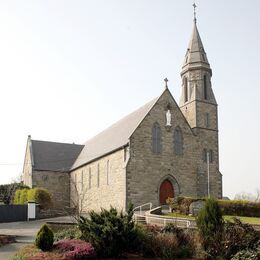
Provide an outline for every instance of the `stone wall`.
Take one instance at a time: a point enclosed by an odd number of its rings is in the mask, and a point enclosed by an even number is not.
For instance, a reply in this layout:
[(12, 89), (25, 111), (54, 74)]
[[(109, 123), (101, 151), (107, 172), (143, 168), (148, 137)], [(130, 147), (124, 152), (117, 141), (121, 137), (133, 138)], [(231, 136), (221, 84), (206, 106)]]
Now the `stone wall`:
[(71, 172), (71, 207), (75, 207), (75, 205), (79, 204), (79, 210), (82, 212), (86, 212), (90, 210), (100, 211), (101, 207), (109, 210), (110, 206), (125, 210), (125, 167), (124, 169), (125, 161), (125, 150), (122, 149), (77, 169)]
[[(175, 195), (181, 194), (182, 195), (197, 196), (197, 166), (198, 154), (197, 150), (198, 142), (182, 113), (168, 90), (166, 90), (149, 113), (141, 123), (130, 139), (130, 150), (131, 148), (130, 159), (127, 168), (127, 201), (132, 203), (137, 206), (148, 202), (152, 202), (154, 206), (159, 204), (159, 191), (160, 185), (164, 179), (168, 178), (172, 182), (175, 191)], [(162, 151), (159, 155), (152, 152), (152, 125), (156, 122), (161, 126), (162, 140)], [(183, 155), (176, 155), (174, 152), (173, 137), (174, 129), (178, 126), (181, 128), (184, 142)], [(172, 117), (172, 127), (166, 127), (166, 110), (170, 107)]]
[(55, 209), (64, 211), (65, 214), (70, 205), (70, 178), (69, 173), (63, 172), (40, 171), (34, 171), (32, 177), (33, 175), (32, 182), (32, 187), (41, 187), (45, 188), (50, 192), (52, 197), (53, 207)]

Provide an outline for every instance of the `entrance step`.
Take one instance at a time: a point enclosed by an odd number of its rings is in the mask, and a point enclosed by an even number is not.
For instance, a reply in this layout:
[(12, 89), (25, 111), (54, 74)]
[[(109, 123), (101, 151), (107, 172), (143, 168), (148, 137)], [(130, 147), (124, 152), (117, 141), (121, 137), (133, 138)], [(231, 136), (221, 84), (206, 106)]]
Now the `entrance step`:
[(146, 224), (146, 220), (145, 216), (138, 215), (134, 215), (134, 218), (136, 222), (142, 224)]

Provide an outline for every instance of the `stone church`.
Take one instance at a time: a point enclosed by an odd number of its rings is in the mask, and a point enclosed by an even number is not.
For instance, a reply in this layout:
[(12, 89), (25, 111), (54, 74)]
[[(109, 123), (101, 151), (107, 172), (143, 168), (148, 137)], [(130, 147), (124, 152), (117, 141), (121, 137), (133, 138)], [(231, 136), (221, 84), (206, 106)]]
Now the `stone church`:
[(149, 202), (155, 205), (165, 204), (168, 197), (175, 197), (179, 195), (201, 197), (210, 195), (218, 198), (222, 198), (222, 175), (219, 170), (218, 114), (216, 101), (211, 84), (212, 71), (198, 31), (196, 20), (195, 19), (191, 38), (181, 71), (182, 91), (179, 106), (176, 102), (168, 88), (166, 79), (166, 87), (159, 97), (157, 97), (81, 145), (33, 140), (28, 137), (23, 170), (23, 182), (30, 187), (46, 187), (52, 194), (53, 200), (56, 208), (63, 208), (78, 203), (83, 211), (92, 209), (97, 211), (101, 208), (107, 208), (111, 205), (124, 210), (131, 201), (136, 206)]

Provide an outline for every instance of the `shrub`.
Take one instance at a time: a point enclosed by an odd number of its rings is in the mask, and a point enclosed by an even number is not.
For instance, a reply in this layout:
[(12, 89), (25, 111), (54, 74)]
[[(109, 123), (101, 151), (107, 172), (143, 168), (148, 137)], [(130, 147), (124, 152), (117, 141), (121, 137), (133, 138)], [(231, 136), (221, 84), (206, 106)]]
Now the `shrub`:
[(48, 190), (43, 188), (35, 188), (34, 191), (34, 201), (39, 204), (41, 209), (46, 209), (50, 207), (51, 207), (52, 203), (51, 198), (51, 196)]
[(39, 204), (40, 205), (40, 209), (46, 209), (50, 207), (51, 207), (52, 202), (51, 201), (51, 196), (47, 189), (41, 188), (35, 188), (31, 189), (27, 188), (23, 188), (25, 189), (20, 189), (16, 190), (14, 199), (14, 203), (17, 204), (24, 204), (28, 202), (29, 201), (33, 201)]
[(225, 250), (223, 250), (223, 254), (222, 254), (225, 259), (229, 259), (231, 256), (244, 249), (253, 249), (258, 239), (257, 234), (253, 227), (251, 225), (247, 224), (243, 224), (239, 219), (235, 218), (234, 217), (234, 222), (227, 222), (224, 229), (223, 236), (222, 241), (223, 239), (223, 246)]
[(156, 235), (155, 239), (154, 243), (155, 242), (154, 248), (157, 252), (157, 256), (162, 258), (163, 259), (176, 259), (177, 254), (178, 242), (176, 235), (169, 233), (162, 233), (157, 235)]
[(26, 204), (28, 201), (28, 189), (22, 189), (20, 195), (20, 199), (19, 204)]
[(20, 204), (20, 202), (21, 190), (19, 189), (17, 190), (16, 190), (14, 198), (14, 204)]
[(15, 193), (14, 200), (14, 204), (26, 204), (28, 200), (28, 192), (29, 188), (24, 188), (22, 189), (17, 189)]
[(177, 247), (175, 250), (175, 255), (178, 257), (187, 257), (192, 256), (195, 250), (195, 246), (194, 246), (192, 237), (188, 230), (184, 230), (175, 226), (174, 224), (170, 223), (163, 228), (161, 232), (164, 234), (169, 234), (173, 236), (173, 238), (175, 238), (177, 243)]
[(259, 260), (260, 258), (260, 246), (258, 249), (254, 249), (244, 250), (240, 251), (234, 255), (231, 259), (232, 260)]
[(145, 227), (137, 226), (137, 237), (134, 243), (135, 249), (145, 257), (152, 258), (156, 256), (162, 259), (175, 259), (191, 257), (194, 253), (194, 244), (193, 239), (189, 232), (178, 228), (172, 225), (168, 225), (164, 228), (159, 229), (158, 227), (150, 226)]
[(151, 258), (155, 256), (156, 251), (154, 248), (154, 244), (155, 234), (157, 234), (157, 229), (155, 233), (154, 234), (155, 229), (150, 229), (141, 225), (136, 225), (135, 230), (136, 234), (136, 238), (133, 242), (132, 245), (132, 249), (135, 249), (135, 252), (137, 252), (144, 256), (145, 257)]
[(33, 188), (28, 191), (28, 201), (33, 201), (40, 205), (40, 209), (46, 209), (50, 207), (51, 207), (52, 203), (51, 198), (51, 196), (48, 190), (44, 188)]
[(240, 200), (233, 200), (229, 201), (223, 200), (219, 200), (218, 203), (221, 208), (224, 215), (241, 216), (256, 217), (260, 217), (260, 203)]
[(221, 210), (216, 200), (212, 198), (208, 198), (210, 199), (207, 199), (205, 204), (201, 211), (199, 213), (198, 217), (196, 218), (196, 222), (200, 233), (202, 238), (204, 248), (206, 252), (213, 256), (219, 255), (219, 254), (221, 250), (221, 236), (223, 228), (223, 224), (224, 224)]
[(10, 204), (12, 201), (14, 204), (14, 199), (15, 193), (17, 189), (28, 188), (28, 187), (20, 183), (14, 183), (10, 184), (0, 185), (0, 201), (3, 201), (5, 205), (6, 204)]
[(47, 251), (51, 249), (53, 245), (54, 240), (54, 236), (52, 231), (45, 223), (40, 229), (37, 234), (35, 241), (35, 245), (43, 251)]
[(173, 210), (171, 211), (176, 211), (181, 213), (182, 214), (188, 215), (189, 213), (189, 208), (191, 203), (201, 200), (206, 200), (202, 198), (185, 197), (179, 196), (175, 198), (168, 198), (167, 203), (170, 207)]
[(77, 228), (79, 227), (70, 227), (72, 228), (68, 228), (60, 230), (59, 231), (54, 233), (54, 241), (56, 241), (66, 239), (80, 239), (81, 237), (81, 233), (79, 229)]
[(60, 250), (58, 251), (64, 252), (63, 257), (64, 260), (72, 260), (76, 259), (78, 260), (83, 259), (81, 260), (87, 259), (91, 259), (96, 258), (96, 254), (94, 249), (92, 245), (91, 244), (81, 240), (71, 239), (73, 240), (61, 240), (55, 243), (55, 249)]
[[(258, 202), (254, 202), (243, 200), (217, 200), (218, 203), (222, 211), (223, 215), (241, 216), (256, 217), (260, 217), (260, 203)], [(185, 197), (180, 196), (175, 198), (170, 198), (167, 200), (167, 204), (172, 208), (172, 210), (180, 212), (182, 214), (188, 215), (189, 214), (189, 210), (190, 204), (199, 200), (205, 201), (206, 199), (205, 198), (201, 198)]]
[(93, 211), (90, 212), (90, 218), (88, 219), (80, 216), (79, 226), (82, 234), (83, 239), (90, 242), (95, 248), (98, 254), (101, 255), (111, 257), (115, 257), (121, 254), (131, 248), (131, 243), (135, 240), (136, 236), (136, 231), (134, 223), (132, 217), (133, 216), (132, 205), (131, 205), (128, 210), (127, 214), (120, 213), (114, 208), (112, 207), (108, 210), (102, 209), (100, 213), (97, 213)]

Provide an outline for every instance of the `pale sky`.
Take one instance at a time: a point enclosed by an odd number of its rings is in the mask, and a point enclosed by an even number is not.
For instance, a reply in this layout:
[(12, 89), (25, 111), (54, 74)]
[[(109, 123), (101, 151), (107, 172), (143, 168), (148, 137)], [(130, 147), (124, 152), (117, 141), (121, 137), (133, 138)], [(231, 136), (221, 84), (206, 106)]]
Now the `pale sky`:
[[(7, 183), (22, 172), (27, 135), (31, 134), (33, 139), (81, 144), (125, 115), (136, 109), (163, 92), (165, 76), (169, 78), (169, 87), (177, 102), (179, 101), (181, 81), (180, 74), (182, 64), (192, 30), (193, 16), (192, 0), (75, 0), (71, 1), (51, 0), (12, 1), (2, 0), (0, 4), (0, 113), (1, 117), (0, 134), (0, 183)], [(259, 102), (260, 92), (259, 76), (260, 72), (260, 0), (245, 1), (239, 0), (197, 0), (198, 28), (213, 72), (212, 85), (219, 107), (219, 125), (220, 169), (223, 175), (223, 194), (232, 198), (236, 193), (245, 192), (254, 193), (260, 186), (260, 172), (259, 168), (260, 152), (260, 106)]]

